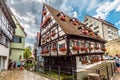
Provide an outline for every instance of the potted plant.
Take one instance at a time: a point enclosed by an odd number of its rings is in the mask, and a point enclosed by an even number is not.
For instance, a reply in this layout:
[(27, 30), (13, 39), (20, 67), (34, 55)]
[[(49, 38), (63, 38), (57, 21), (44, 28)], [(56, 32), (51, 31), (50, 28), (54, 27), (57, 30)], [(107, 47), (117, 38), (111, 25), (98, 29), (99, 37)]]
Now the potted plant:
[(52, 52), (53, 51), (57, 50), (56, 46), (55, 48), (52, 48)]
[(60, 48), (59, 50), (62, 51), (66, 51), (68, 49), (64, 48)]
[(78, 51), (80, 50), (80, 46), (73, 46), (72, 49)]
[(81, 47), (81, 51), (87, 51), (87, 48), (85, 47)]

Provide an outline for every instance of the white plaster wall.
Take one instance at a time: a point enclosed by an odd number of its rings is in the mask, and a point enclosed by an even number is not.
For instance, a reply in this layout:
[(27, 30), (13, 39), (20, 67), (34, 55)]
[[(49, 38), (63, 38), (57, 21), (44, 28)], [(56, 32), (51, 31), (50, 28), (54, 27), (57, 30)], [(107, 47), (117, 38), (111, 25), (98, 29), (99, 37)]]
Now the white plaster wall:
[(2, 45), (0, 45), (0, 56), (2, 56), (6, 57), (5, 66), (6, 71), (8, 67), (8, 65), (9, 53), (9, 48), (7, 48)]

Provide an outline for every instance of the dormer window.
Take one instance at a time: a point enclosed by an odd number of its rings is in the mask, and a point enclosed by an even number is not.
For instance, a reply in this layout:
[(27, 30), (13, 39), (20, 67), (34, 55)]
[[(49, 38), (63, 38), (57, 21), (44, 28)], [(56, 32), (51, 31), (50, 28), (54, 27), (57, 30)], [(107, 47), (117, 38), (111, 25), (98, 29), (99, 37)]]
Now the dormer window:
[(57, 16), (63, 21), (67, 20), (66, 19), (66, 17), (64, 13), (62, 12), (60, 12)]
[(78, 19), (74, 18), (73, 18), (69, 20), (71, 21), (69, 22), (73, 22), (71, 23), (76, 26), (76, 25), (80, 24), (79, 23)]

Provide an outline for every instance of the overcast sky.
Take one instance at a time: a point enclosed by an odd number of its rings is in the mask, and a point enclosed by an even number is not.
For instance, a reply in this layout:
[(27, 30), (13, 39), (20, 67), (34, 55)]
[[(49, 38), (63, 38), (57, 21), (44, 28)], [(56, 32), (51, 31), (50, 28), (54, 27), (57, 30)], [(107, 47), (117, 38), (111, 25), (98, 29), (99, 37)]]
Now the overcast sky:
[(13, 13), (19, 21), (22, 26), (24, 27), (25, 31), (27, 34), (26, 42), (26, 46), (33, 46), (33, 43), (36, 42), (36, 33), (39, 31), (41, 19), (41, 12), (43, 4), (43, 2), (46, 3), (51, 6), (69, 15), (77, 18), (82, 21), (85, 15), (88, 15), (96, 17), (101, 16), (101, 18), (106, 20), (114, 24), (118, 28), (120, 28), (120, 0), (7, 0), (7, 3)]

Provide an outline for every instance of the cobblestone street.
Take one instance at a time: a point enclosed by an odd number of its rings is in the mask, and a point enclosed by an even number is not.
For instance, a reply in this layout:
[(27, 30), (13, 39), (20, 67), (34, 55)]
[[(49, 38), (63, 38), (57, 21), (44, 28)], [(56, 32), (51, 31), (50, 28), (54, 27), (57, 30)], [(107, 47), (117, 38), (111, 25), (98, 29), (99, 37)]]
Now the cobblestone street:
[(13, 71), (5, 71), (0, 74), (0, 80), (51, 80), (49, 79), (39, 75), (25, 70), (23, 71), (11, 70)]

